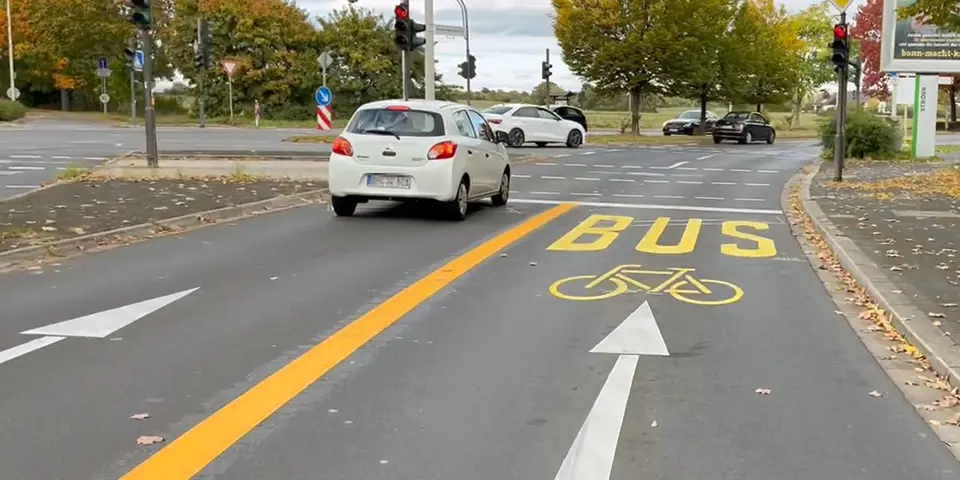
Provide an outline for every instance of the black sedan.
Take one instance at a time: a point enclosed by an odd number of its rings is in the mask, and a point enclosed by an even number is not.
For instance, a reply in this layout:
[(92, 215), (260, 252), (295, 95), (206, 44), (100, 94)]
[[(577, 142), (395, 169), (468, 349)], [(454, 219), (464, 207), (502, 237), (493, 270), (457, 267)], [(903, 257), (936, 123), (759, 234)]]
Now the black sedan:
[(565, 105), (555, 105), (550, 107), (557, 115), (564, 119), (573, 121), (581, 125), (586, 133), (588, 130), (587, 120), (584, 111), (576, 107)]
[(773, 144), (776, 137), (776, 130), (762, 114), (756, 112), (742, 111), (731, 111), (722, 118), (716, 121), (712, 134), (714, 143), (720, 143), (725, 140), (735, 140), (742, 144), (764, 141), (769, 144)]
[[(683, 112), (673, 119), (669, 120), (663, 124), (662, 129), (663, 135), (667, 136), (674, 135), (693, 135), (700, 123), (701, 114), (700, 110), (689, 110)], [(704, 131), (708, 133), (712, 131), (715, 122), (717, 118), (713, 112), (707, 111)]]

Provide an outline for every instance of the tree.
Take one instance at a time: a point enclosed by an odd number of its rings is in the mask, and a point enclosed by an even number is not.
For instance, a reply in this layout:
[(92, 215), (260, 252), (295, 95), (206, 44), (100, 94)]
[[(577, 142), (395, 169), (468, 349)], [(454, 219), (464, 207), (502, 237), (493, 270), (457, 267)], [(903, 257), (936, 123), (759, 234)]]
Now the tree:
[(721, 99), (723, 82), (726, 75), (739, 69), (740, 46), (730, 41), (730, 27), (736, 7), (736, 2), (731, 0), (674, 0), (662, 20), (666, 23), (665, 28), (657, 30), (655, 34), (664, 36), (663, 41), (673, 43), (677, 46), (675, 55), (664, 59), (664, 71), (662, 77), (672, 95), (699, 101), (701, 113), (701, 133), (706, 121), (707, 102)]
[(890, 97), (890, 88), (886, 74), (880, 70), (883, 8), (883, 0), (867, 0), (865, 4), (861, 5), (854, 18), (854, 23), (851, 29), (851, 34), (859, 43), (860, 58), (862, 63), (862, 90), (867, 96), (885, 100)]
[(915, 0), (907, 5), (899, 8), (897, 12), (900, 19), (922, 15), (926, 23), (930, 23), (936, 25), (939, 29), (956, 32), (960, 31), (960, 14), (956, 0)]
[(741, 60), (737, 71), (725, 76), (724, 97), (736, 102), (756, 105), (759, 112), (763, 104), (780, 103), (790, 98), (795, 90), (798, 79), (796, 73), (802, 60), (803, 42), (799, 37), (798, 26), (791, 19), (784, 8), (777, 9), (772, 0), (752, 0), (741, 3), (734, 17), (730, 37), (740, 48), (739, 53)]
[(833, 21), (829, 12), (830, 5), (827, 1), (811, 6), (793, 16), (791, 21), (795, 22), (799, 38), (803, 43), (802, 60), (798, 65), (796, 71), (796, 85), (791, 100), (793, 108), (793, 113), (790, 122), (791, 128), (799, 125), (801, 110), (808, 96), (822, 85), (835, 79), (835, 73), (829, 59), (831, 54), (829, 46), (832, 40), (832, 27)]
[(664, 20), (673, 4), (665, 0), (551, 0), (555, 11), (554, 32), (562, 51), (564, 60), (572, 72), (595, 85), (599, 92), (628, 92), (631, 100), (631, 131), (635, 134), (639, 133), (641, 95), (661, 91), (664, 86), (659, 80), (663, 71), (663, 59), (673, 55), (677, 48), (674, 43), (667, 41), (671, 36), (667, 33), (658, 35), (657, 30), (668, 28)]

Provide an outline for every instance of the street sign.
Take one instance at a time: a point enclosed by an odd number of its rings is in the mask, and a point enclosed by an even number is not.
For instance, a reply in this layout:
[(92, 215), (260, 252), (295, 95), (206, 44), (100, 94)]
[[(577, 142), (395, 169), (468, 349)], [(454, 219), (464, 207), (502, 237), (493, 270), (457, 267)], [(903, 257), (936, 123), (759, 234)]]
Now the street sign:
[(317, 121), (317, 129), (323, 131), (332, 129), (332, 114), (328, 106), (319, 106), (318, 104), (316, 117)]
[(20, 92), (17, 88), (13, 87), (11, 87), (6, 90), (6, 94), (9, 99), (15, 101), (19, 98), (20, 94)]
[(223, 60), (222, 65), (228, 76), (232, 76), (233, 71), (234, 71), (236, 66), (236, 62), (232, 60)]
[(845, 12), (846, 10), (853, 1), (854, 0), (828, 0), (840, 13)]
[(111, 76), (113, 72), (109, 69), (103, 68), (98, 68), (97, 72), (97, 76), (101, 78), (106, 78)]
[(333, 57), (329, 51), (324, 51), (317, 59), (319, 64), (322, 69), (327, 69), (331, 65), (333, 61)]
[(106, 57), (99, 57), (97, 65), (98, 70), (99, 69), (107, 69), (108, 67), (108, 61)]
[(108, 94), (104, 93), (100, 95), (99, 99), (101, 103), (105, 103), (103, 104), (109, 103), (110, 99), (110, 97)]
[(136, 50), (135, 53), (133, 65), (134, 70), (139, 72), (142, 71), (144, 62), (144, 54), (142, 50)]
[(435, 34), (450, 37), (465, 37), (465, 28), (458, 26), (435, 25)]
[(322, 86), (316, 90), (315, 95), (315, 101), (318, 106), (323, 107), (330, 105), (332, 103), (333, 97), (332, 91), (326, 86)]

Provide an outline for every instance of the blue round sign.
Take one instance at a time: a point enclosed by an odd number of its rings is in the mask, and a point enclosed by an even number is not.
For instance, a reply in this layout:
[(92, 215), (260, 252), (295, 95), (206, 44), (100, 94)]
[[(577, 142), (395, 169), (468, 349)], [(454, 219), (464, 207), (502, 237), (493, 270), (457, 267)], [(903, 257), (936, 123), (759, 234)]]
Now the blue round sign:
[(317, 105), (321, 107), (330, 105), (332, 103), (333, 97), (332, 91), (326, 86), (322, 86), (316, 90), (315, 95), (315, 101)]

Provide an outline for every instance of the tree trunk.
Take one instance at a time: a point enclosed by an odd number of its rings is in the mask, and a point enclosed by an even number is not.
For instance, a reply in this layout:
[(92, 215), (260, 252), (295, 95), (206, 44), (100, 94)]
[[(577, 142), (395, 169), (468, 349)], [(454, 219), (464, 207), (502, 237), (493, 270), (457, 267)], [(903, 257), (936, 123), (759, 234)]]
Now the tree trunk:
[(798, 89), (793, 100), (794, 104), (793, 112), (789, 127), (791, 129), (799, 127), (802, 107), (805, 99), (805, 95), (801, 89)]
[(61, 107), (61, 111), (70, 111), (70, 98), (68, 90), (62, 89), (60, 91)]
[(631, 133), (635, 135), (639, 135), (640, 118), (639, 109), (640, 111), (641, 88), (638, 86), (634, 86), (629, 91), (630, 95), (631, 125)]
[(704, 135), (706, 126), (707, 97), (706, 93), (702, 93), (700, 97), (700, 122), (698, 126), (694, 133), (697, 135)]
[(761, 113), (762, 108), (762, 104), (758, 103), (756, 106), (756, 111), (757, 113)]
[[(953, 82), (950, 89), (950, 102), (951, 122), (957, 122), (957, 84)], [(956, 78), (953, 80), (956, 82)]]

